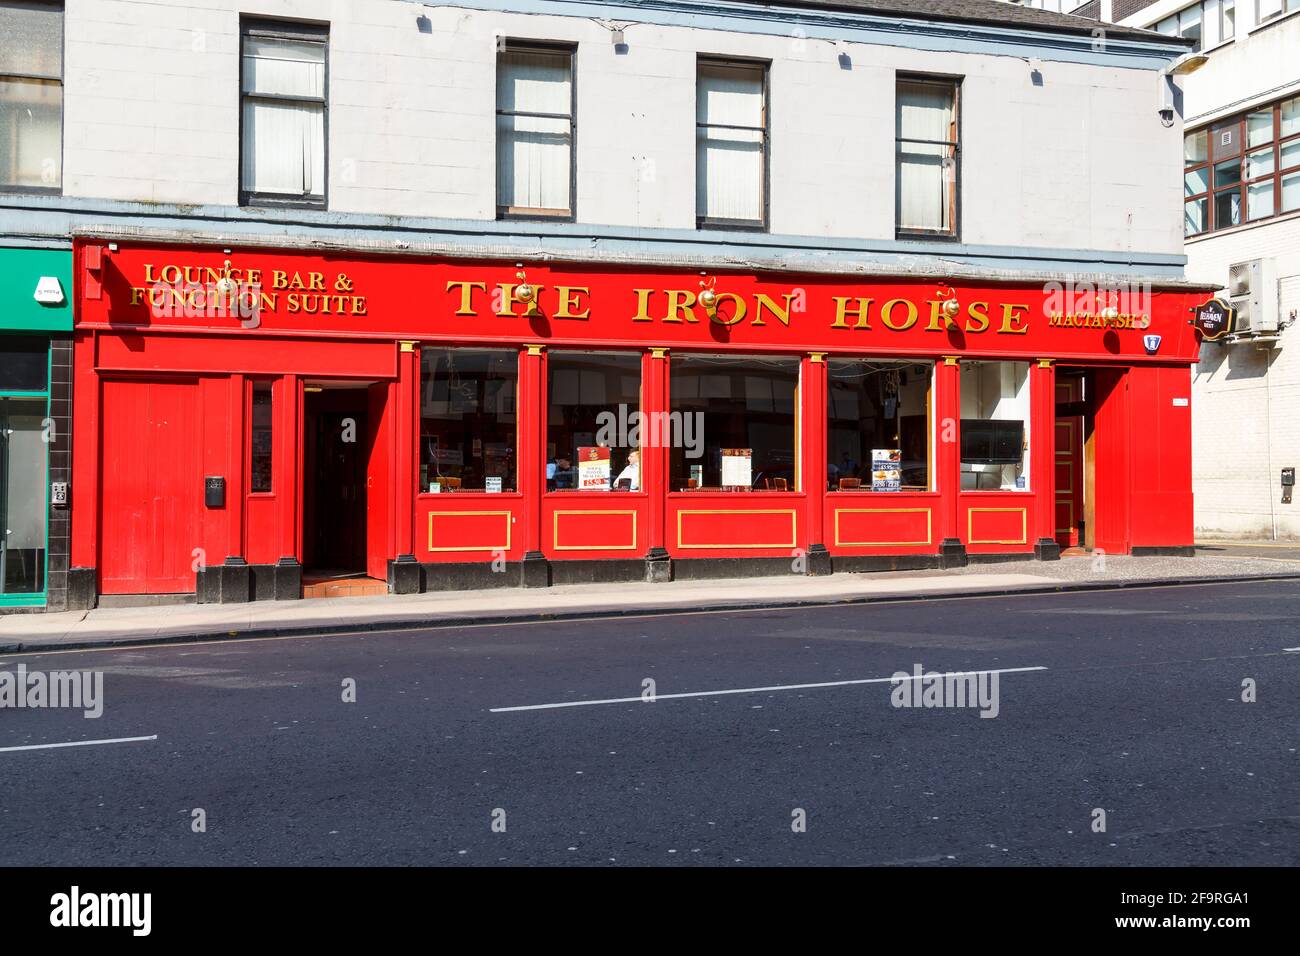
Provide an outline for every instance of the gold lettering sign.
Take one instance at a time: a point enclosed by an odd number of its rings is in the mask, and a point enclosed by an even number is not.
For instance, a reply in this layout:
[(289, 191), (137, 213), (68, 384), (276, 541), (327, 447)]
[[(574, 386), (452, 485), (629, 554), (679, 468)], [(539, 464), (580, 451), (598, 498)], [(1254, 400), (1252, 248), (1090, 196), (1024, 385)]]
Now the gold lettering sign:
[(223, 267), (145, 263), (143, 285), (130, 287), (131, 305), (147, 305), (156, 316), (223, 317), (231, 314), (245, 319), (249, 313), (368, 316), (367, 296), (356, 293), (353, 280), (343, 271), (330, 276), (318, 271), (303, 271), (246, 269), (230, 265)]
[(1094, 313), (1067, 314), (1055, 313), (1049, 316), (1048, 325), (1054, 327), (1076, 329), (1114, 329), (1119, 330), (1148, 328), (1150, 322), (1148, 317), (1138, 314), (1116, 314)]
[[(828, 305), (814, 311), (830, 317), (829, 328), (846, 330), (903, 332), (918, 327), (932, 333), (954, 329), (974, 334), (988, 331), (998, 335), (1027, 333), (1031, 305), (1007, 302), (996, 306), (986, 301), (970, 302), (961, 312), (944, 312), (945, 301), (929, 298), (898, 297), (880, 302), (876, 297), (832, 296)], [(681, 326), (707, 322), (723, 326), (749, 325), (757, 328), (790, 327), (795, 315), (809, 310), (805, 288), (782, 293), (757, 292), (748, 294), (717, 290), (707, 310), (700, 302), (700, 293), (688, 288), (632, 288), (636, 302), (630, 322)], [(446, 281), (444, 288), (455, 316), (471, 318), (490, 316), (506, 319), (544, 315), (555, 320), (590, 320), (597, 303), (590, 287), (556, 285), (553, 290), (537, 285), (529, 302), (522, 302), (516, 294), (517, 284), (456, 278)]]

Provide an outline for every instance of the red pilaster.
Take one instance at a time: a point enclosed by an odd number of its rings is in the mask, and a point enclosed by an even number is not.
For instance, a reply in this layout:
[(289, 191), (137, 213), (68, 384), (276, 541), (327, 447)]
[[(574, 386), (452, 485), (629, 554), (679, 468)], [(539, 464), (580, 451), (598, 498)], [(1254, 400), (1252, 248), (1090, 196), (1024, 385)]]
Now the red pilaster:
[(518, 405), (519, 429), (518, 469), (517, 482), (522, 495), (521, 518), (522, 528), (518, 529), (525, 562), (541, 559), (542, 509), (541, 497), (544, 490), (544, 437), (546, 433), (545, 406), (545, 345), (532, 344), (526, 346), (520, 356)]
[(100, 479), (101, 472), (100, 421), (101, 383), (95, 369), (96, 333), (80, 332), (74, 335), (73, 358), (73, 387), (75, 422), (72, 432), (72, 478), (70, 487), (71, 507), (71, 568), (94, 568), (98, 566)]
[(943, 356), (935, 368), (935, 467), (934, 487), (941, 495), (938, 511), (941, 563), (945, 566), (960, 566), (966, 563), (965, 548), (960, 535), (960, 450), (961, 388), (959, 359), (955, 356)]
[(668, 423), (668, 349), (653, 348), (643, 355), (642, 365), (643, 373), (641, 447), (641, 490), (648, 494), (648, 550), (651, 557), (666, 557), (666, 494), (668, 490), (668, 476), (670, 445), (673, 436), (671, 428), (658, 428), (658, 422)]
[(801, 408), (800, 413), (801, 469), (799, 490), (805, 494), (804, 538), (809, 556), (808, 571), (812, 574), (831, 572), (829, 556), (824, 541), (824, 505), (827, 487), (827, 369), (825, 353), (813, 352), (802, 360), (800, 387)]
[(404, 341), (399, 344), (396, 416), (396, 445), (393, 493), (395, 497), (394, 519), (396, 527), (395, 541), (397, 557), (414, 559), (414, 546), (415, 498), (417, 493), (416, 454), (419, 437), (418, 418), (419, 381), (420, 369), (418, 345), (414, 342)]
[(281, 412), (275, 427), (281, 437), (279, 442), (280, 456), (276, 466), (285, 479), (277, 484), (280, 502), (280, 543), (281, 561), (300, 561), (300, 518), (302, 478), (302, 382), (296, 375), (286, 375), (282, 381)]
[(226, 559), (245, 557), (244, 542), (244, 524), (246, 496), (246, 467), (245, 450), (248, 444), (247, 415), (249, 388), (244, 375), (234, 374), (229, 379), (229, 446), (228, 450), (226, 507), (228, 524), (227, 531)]
[(1035, 553), (1041, 558), (1051, 559), (1059, 556), (1060, 550), (1055, 538), (1055, 371), (1053, 359), (1040, 359), (1031, 366), (1031, 423), (1030, 427), (1031, 459), (1030, 485), (1036, 500), (1034, 529)]

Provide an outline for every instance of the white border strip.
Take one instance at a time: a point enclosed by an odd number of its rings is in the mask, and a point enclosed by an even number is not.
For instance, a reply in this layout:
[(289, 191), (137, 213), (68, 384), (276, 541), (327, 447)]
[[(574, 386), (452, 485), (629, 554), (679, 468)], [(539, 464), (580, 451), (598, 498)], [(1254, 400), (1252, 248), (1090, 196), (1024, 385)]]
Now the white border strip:
[(157, 734), (148, 736), (108, 739), (56, 743), (9, 747), (0, 747), (0, 752), (11, 752), (99, 745), (137, 742), (157, 740)]
[[(502, 713), (543, 710), (613, 704), (651, 702), (670, 699), (679, 699), (809, 689), (888, 683), (894, 682), (896, 677), (886, 677), (841, 681), (757, 687), (668, 694), (657, 694), (652, 698), (635, 697), (608, 699), (599, 699), (493, 708), (489, 709), (489, 713)], [(943, 672), (943, 678), (1043, 671), (1049, 670), (1044, 666), (957, 672)], [(906, 679), (913, 680), (918, 679), (915, 675), (909, 674)]]

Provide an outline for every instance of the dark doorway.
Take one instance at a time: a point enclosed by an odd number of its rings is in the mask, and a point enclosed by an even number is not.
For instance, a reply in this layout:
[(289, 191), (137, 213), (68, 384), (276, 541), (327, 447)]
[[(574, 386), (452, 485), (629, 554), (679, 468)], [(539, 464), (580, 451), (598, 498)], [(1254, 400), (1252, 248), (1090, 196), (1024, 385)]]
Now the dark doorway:
[(368, 423), (368, 393), (365, 386), (309, 388), (305, 394), (304, 417), (303, 545), (305, 569), (330, 575), (365, 575), (366, 567), (367, 464), (371, 439)]

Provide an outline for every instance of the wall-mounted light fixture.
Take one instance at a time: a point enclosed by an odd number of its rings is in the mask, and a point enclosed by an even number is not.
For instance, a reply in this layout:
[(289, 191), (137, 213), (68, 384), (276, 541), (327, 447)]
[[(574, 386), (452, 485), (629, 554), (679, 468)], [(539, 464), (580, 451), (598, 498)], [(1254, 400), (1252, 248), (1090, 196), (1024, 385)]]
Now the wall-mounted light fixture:
[(232, 264), (230, 259), (226, 259), (223, 268), (222, 273), (215, 283), (214, 290), (220, 299), (227, 299), (233, 297), (237, 290), (237, 284), (232, 276)]
[(526, 274), (522, 268), (520, 263), (520, 267), (515, 276), (521, 281), (514, 291), (514, 298), (518, 301), (527, 305), (532, 306), (537, 298), (537, 289), (527, 281)]
[(943, 315), (951, 322), (960, 314), (961, 307), (954, 288), (950, 285), (943, 285), (938, 288), (936, 295), (941, 301), (940, 309)]
[(704, 309), (709, 318), (713, 319), (717, 314), (718, 296), (716, 289), (716, 277), (708, 276), (700, 281), (701, 291), (697, 300)]

